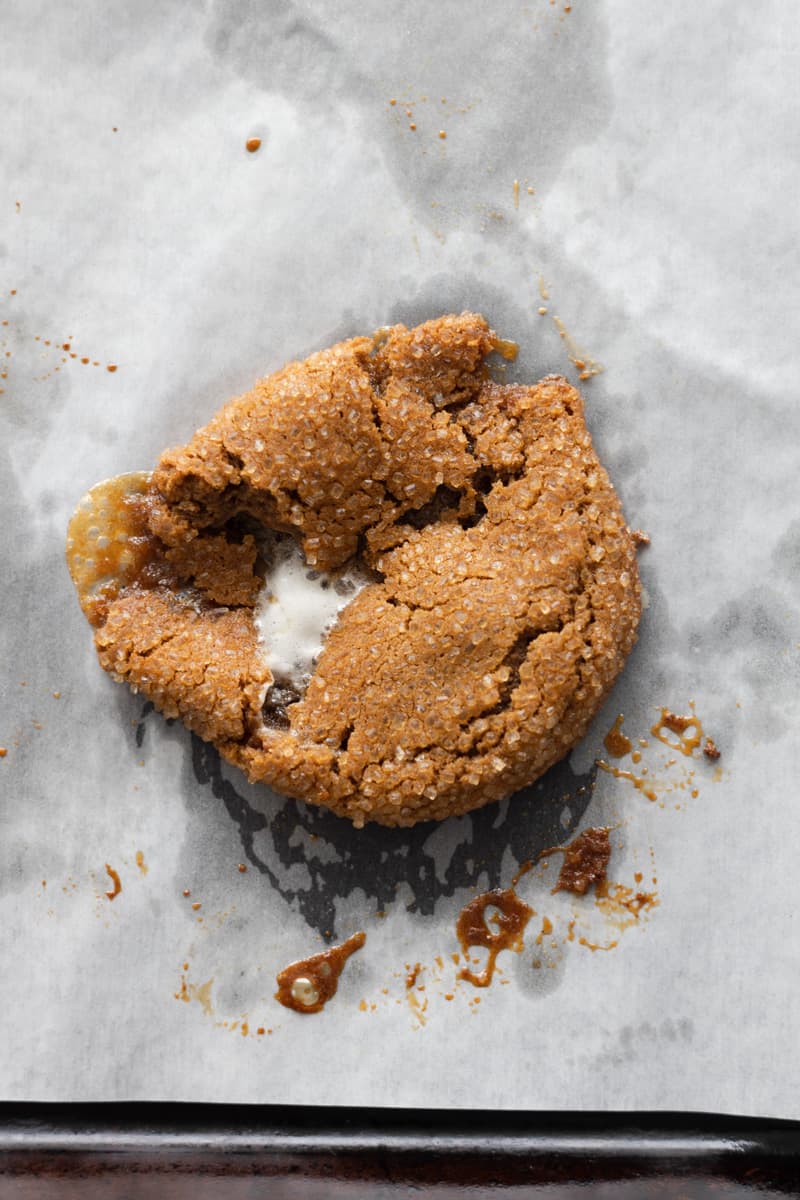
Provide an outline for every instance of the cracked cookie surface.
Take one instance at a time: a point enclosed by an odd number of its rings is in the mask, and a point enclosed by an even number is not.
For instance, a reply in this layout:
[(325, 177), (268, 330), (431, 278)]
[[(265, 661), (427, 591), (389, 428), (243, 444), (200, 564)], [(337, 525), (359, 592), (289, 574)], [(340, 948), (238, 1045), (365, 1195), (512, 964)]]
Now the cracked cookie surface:
[[(87, 551), (77, 526), (71, 530), (71, 564), (104, 668), (141, 691), (169, 716), (177, 716), (249, 776), (289, 796), (325, 805), (359, 825), (368, 820), (399, 826), (469, 811), (530, 784), (577, 743), (607, 694), (634, 643), (640, 608), (635, 549), (616, 494), (591, 445), (579, 392), (555, 375), (529, 387), (491, 382), (484, 360), (500, 344), (482, 317), (467, 313), (344, 342), (278, 372), (227, 405), (182, 448), (165, 452), (156, 469), (125, 502), (130, 552), (123, 566), (105, 563), (92, 594), (77, 579), (74, 559)], [(296, 540), (310, 568), (335, 576), (356, 566), (371, 579), (340, 612), (303, 687), (288, 689), (271, 675), (259, 637), (256, 608), (275, 538)]]

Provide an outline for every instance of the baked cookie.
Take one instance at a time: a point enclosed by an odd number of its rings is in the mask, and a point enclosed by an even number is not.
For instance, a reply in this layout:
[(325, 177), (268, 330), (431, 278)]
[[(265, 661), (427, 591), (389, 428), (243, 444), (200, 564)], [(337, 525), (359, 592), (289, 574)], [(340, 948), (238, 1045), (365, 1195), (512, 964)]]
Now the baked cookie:
[(641, 604), (635, 550), (618, 498), (592, 447), (579, 394), (563, 377), (549, 376), (533, 386), (502, 385), (489, 379), (485, 359), (501, 344), (481, 316), (466, 313), (353, 339), (289, 365), (225, 406), (185, 447), (165, 452), (153, 474), (119, 478), (92, 490), (73, 517), (67, 556), (103, 667), (208, 741), (249, 776), (286, 795), (328, 807), (360, 826), (369, 820), (399, 827), (460, 814), (506, 796), (535, 780), (579, 740), (610, 689), (634, 642)]

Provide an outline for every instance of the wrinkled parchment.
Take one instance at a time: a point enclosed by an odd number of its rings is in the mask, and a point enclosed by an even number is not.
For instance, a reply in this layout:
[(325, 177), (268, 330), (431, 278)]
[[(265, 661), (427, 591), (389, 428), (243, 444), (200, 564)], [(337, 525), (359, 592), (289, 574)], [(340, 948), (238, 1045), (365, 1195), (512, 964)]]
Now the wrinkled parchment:
[[(712, 1110), (799, 1118), (800, 1008), (796, 1003), (797, 811), (793, 789), (800, 676), (797, 348), (797, 25), (785, 4), (640, 6), (627, 0), (386, 6), (215, 2), (136, 6), (95, 1), (76, 7), (33, 3), (5, 12), (0, 226), (3, 471), (2, 788), (2, 1097), (9, 1099), (168, 1099), (338, 1104)], [(586, 741), (530, 794), (440, 827), (355, 833), (340, 820), (250, 786), (179, 726), (168, 724), (100, 671), (62, 559), (66, 522), (81, 493), (102, 477), (151, 466), (164, 446), (182, 442), (225, 400), (271, 370), (343, 336), (473, 307), (522, 348), (509, 379), (578, 373), (570, 357), (605, 368), (584, 383), (590, 426), (631, 520), (653, 539), (639, 558), (649, 600), (637, 651)], [(558, 856), (524, 876), (517, 891), (534, 909), (522, 954), (501, 954), (496, 982), (482, 993), (457, 978), (455, 916), (476, 890), (508, 885), (519, 864), (588, 825), (612, 825), (614, 903), (552, 893)], [(325, 1013), (299, 1017), (274, 1002), (276, 971), (361, 927), (368, 935)], [(670, 751), (648, 733), (662, 706), (688, 713), (690, 703), (723, 752), (718, 762)], [(641, 758), (616, 761), (646, 787), (593, 766), (617, 713)]]

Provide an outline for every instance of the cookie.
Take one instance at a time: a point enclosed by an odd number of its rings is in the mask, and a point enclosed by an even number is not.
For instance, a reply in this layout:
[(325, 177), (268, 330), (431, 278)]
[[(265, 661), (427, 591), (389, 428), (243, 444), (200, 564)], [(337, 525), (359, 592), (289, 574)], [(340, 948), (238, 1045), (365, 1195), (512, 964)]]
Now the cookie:
[(580, 394), (562, 377), (549, 376), (532, 386), (498, 384), (487, 375), (486, 357), (501, 344), (482, 317), (466, 313), (353, 339), (289, 365), (223, 407), (185, 446), (164, 453), (153, 474), (99, 486), (72, 519), (68, 557), (103, 667), (217, 747), (224, 758), (285, 795), (328, 807), (360, 826), (370, 820), (397, 827), (459, 814), (507, 796), (536, 779), (575, 746), (607, 695), (635, 641), (641, 602), (635, 548), (616, 494), (591, 445)]

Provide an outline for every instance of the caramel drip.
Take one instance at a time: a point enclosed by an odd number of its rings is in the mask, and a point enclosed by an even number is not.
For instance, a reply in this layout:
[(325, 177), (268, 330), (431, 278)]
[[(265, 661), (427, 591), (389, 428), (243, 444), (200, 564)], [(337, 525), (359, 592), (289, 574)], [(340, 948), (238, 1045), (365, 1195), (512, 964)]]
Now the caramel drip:
[(78, 593), (80, 604), (89, 622), (96, 626), (103, 621), (108, 603), (114, 599), (122, 588), (134, 582), (156, 555), (156, 542), (147, 526), (147, 494), (151, 475), (146, 472), (131, 472), (99, 483), (82, 498), (69, 523), (66, 554), (68, 567)]
[[(488, 949), (488, 957), (484, 971), (477, 975), (468, 967), (462, 967), (458, 976), (478, 987), (487, 987), (492, 982), (497, 956), (502, 950), (509, 949), (519, 953), (523, 948), (523, 933), (534, 911), (516, 896), (516, 892), (510, 889), (496, 889), (478, 896), (466, 905), (459, 915), (456, 927), (456, 931), (464, 956), (468, 958), (470, 948), (476, 945)], [(489, 929), (484, 913), (489, 906), (498, 909), (499, 915), (492, 920), (497, 926), (496, 931)]]
[[(688, 757), (692, 757), (694, 751), (700, 744), (704, 736), (702, 724), (694, 711), (694, 705), (690, 703), (691, 715), (678, 715), (663, 706), (660, 710), (661, 714), (658, 722), (651, 727), (651, 734), (668, 747), (683, 754)], [(664, 729), (678, 736), (677, 740), (673, 741), (665, 735)]]
[(655, 801), (657, 798), (657, 794), (644, 775), (638, 776), (631, 772), (611, 765), (603, 760), (597, 759), (597, 766), (615, 777), (629, 780), (637, 790), (641, 790), (648, 800)]
[(277, 975), (278, 990), (274, 997), (286, 1007), (302, 1013), (318, 1013), (337, 991), (339, 977), (349, 957), (366, 943), (366, 934), (360, 930), (340, 945), (291, 964)]
[(620, 758), (628, 754), (632, 748), (632, 744), (630, 740), (622, 731), (622, 725), (624, 721), (624, 716), (620, 713), (604, 739), (604, 744), (607, 751), (611, 757)]
[(504, 358), (508, 361), (513, 361), (517, 358), (519, 350), (519, 345), (515, 342), (498, 338), (494, 338), (492, 342), (492, 348)]

